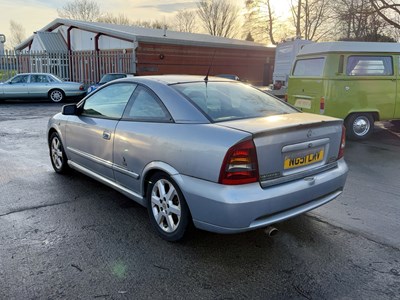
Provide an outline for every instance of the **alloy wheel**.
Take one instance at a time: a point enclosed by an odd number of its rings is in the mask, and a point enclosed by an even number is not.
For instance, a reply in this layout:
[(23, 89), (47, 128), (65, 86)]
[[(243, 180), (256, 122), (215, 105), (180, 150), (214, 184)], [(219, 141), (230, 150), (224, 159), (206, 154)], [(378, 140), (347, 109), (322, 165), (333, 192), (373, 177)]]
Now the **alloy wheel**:
[(51, 144), (51, 158), (55, 167), (58, 169), (61, 169), (63, 165), (63, 154), (61, 146), (61, 143), (58, 137), (56, 136), (54, 137), (53, 138)]
[(176, 231), (181, 221), (181, 216), (182, 212), (181, 205), (181, 200), (177, 191), (172, 183), (165, 179), (159, 179), (154, 185), (151, 192), (151, 209), (154, 219), (159, 227), (163, 231), (167, 233), (172, 233)]

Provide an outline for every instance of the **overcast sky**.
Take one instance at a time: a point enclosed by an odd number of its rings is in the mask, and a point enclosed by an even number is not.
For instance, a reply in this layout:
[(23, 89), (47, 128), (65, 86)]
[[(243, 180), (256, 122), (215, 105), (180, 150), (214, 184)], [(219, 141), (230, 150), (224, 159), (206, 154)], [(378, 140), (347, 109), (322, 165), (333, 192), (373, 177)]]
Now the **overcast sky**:
[[(34, 33), (33, 32), (39, 30), (58, 17), (57, 8), (60, 8), (68, 1), (64, 0), (0, 0), (0, 32), (9, 37), (10, 31), (10, 20), (13, 20), (23, 25), (25, 29), (27, 38)], [(197, 0), (106, 0), (99, 1), (102, 12), (109, 12), (116, 15), (121, 13), (133, 20), (163, 20), (172, 17), (177, 10), (188, 8), (195, 8)]]

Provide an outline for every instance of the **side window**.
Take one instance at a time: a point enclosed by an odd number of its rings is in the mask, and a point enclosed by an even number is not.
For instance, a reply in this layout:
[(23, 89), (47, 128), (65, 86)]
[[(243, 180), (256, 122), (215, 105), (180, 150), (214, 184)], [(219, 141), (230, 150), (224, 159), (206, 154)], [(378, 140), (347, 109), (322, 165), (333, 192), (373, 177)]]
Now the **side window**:
[(17, 76), (11, 80), (11, 83), (15, 84), (18, 83), (27, 83), (29, 75), (21, 75)]
[(36, 83), (40, 82), (39, 79), (39, 75), (31, 75), (30, 82), (32, 83)]
[(48, 77), (45, 75), (31, 75), (31, 77), (30, 82), (33, 83), (48, 83), (49, 81), (48, 82)]
[(137, 85), (130, 83), (118, 83), (106, 87), (98, 91), (85, 100), (83, 108), (82, 115), (94, 117), (105, 118), (117, 119), (121, 118), (125, 108), (131, 96)]
[(347, 60), (346, 74), (350, 76), (386, 76), (393, 75), (393, 64), (391, 56), (349, 56)]
[(310, 59), (301, 59), (296, 61), (295, 66), (293, 72), (293, 76), (322, 76), (324, 67), (325, 59), (323, 58), (314, 58)]
[(133, 98), (133, 102), (124, 114), (124, 118), (129, 119), (145, 121), (163, 122), (167, 122), (171, 120), (171, 118), (168, 112), (159, 99), (150, 91), (142, 86), (138, 86), (134, 93)]

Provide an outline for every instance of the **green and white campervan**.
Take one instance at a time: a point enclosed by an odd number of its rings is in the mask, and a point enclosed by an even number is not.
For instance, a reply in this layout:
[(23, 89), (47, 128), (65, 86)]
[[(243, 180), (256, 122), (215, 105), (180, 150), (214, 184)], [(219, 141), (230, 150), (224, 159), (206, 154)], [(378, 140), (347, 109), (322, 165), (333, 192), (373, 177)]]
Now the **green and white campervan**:
[(354, 139), (365, 139), (372, 133), (375, 121), (384, 120), (400, 119), (400, 43), (350, 42), (328, 42), (305, 45), (300, 51), (293, 65), (288, 86), (288, 102), (306, 112), (327, 115), (344, 119), (348, 137)]

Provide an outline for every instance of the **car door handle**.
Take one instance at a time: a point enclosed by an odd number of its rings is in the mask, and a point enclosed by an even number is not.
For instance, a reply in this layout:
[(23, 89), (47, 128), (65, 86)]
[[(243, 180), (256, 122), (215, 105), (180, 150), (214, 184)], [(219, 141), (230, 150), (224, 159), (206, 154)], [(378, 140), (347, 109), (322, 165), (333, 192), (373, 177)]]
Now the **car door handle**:
[(111, 133), (105, 130), (104, 132), (103, 130), (103, 139), (110, 140), (111, 138)]

